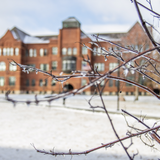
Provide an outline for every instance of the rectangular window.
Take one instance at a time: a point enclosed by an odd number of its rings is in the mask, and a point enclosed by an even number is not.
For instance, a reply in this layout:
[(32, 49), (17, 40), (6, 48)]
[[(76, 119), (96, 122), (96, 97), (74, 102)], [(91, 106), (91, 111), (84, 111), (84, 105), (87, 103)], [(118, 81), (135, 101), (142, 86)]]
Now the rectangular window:
[(40, 64), (40, 68), (41, 70), (48, 71), (49, 69), (49, 64)]
[(57, 68), (57, 61), (52, 61), (52, 70), (56, 70)]
[(56, 84), (56, 82), (53, 78), (51, 84), (53, 86), (57, 85)]
[(96, 56), (97, 54), (97, 47), (94, 47), (93, 50), (93, 55)]
[(86, 79), (82, 79), (81, 84), (83, 86), (87, 84), (87, 80)]
[(112, 87), (113, 85), (113, 80), (110, 79), (109, 82), (109, 87)]
[(41, 86), (42, 88), (43, 84), (43, 80), (41, 78), (39, 81), (39, 86)]
[(118, 87), (120, 83), (117, 79), (115, 82), (116, 87)]
[(102, 47), (102, 50), (101, 50), (103, 54), (107, 52), (105, 52), (105, 47)]
[(13, 62), (12, 61), (9, 65), (9, 70), (12, 71), (16, 71), (17, 69), (17, 65)]
[(19, 54), (19, 48), (15, 48), (15, 55), (18, 56)]
[(68, 55), (71, 55), (72, 53), (72, 49), (70, 48), (68, 48)]
[(118, 63), (110, 63), (109, 66), (109, 70), (112, 70), (118, 66)]
[(45, 81), (44, 86), (47, 86), (48, 84), (48, 80), (46, 78)]
[(66, 65), (67, 61), (65, 60), (63, 60), (63, 66), (62, 67), (63, 71), (66, 70)]
[(87, 55), (87, 48), (86, 47), (82, 47), (82, 53), (83, 55)]
[(97, 50), (97, 55), (100, 56), (101, 54), (101, 50), (100, 46)]
[(29, 79), (26, 79), (26, 86), (29, 86)]
[(82, 61), (82, 65), (81, 68), (83, 71), (90, 70), (91, 69), (89, 65), (86, 63), (88, 62)]
[(73, 55), (76, 55), (77, 53), (77, 48), (73, 48)]
[(102, 88), (105, 84), (105, 80), (103, 80), (100, 84), (100, 85)]
[(9, 85), (11, 86), (15, 86), (16, 78), (12, 76), (13, 77), (9, 77)]
[(35, 79), (32, 79), (31, 84), (33, 86), (35, 86)]
[(73, 59), (71, 62), (71, 70), (74, 71), (76, 67), (76, 63)]
[(104, 63), (95, 63), (94, 66), (95, 68), (98, 67), (97, 70), (100, 71), (104, 71), (105, 67)]
[(56, 47), (52, 47), (52, 53), (53, 55), (57, 55), (58, 53), (58, 48)]
[(62, 62), (63, 66), (62, 67), (63, 71), (72, 71), (76, 70), (76, 61), (74, 60), (63, 60), (63, 64)]
[(29, 50), (27, 48), (25, 51), (25, 56), (28, 57), (29, 55)]
[(44, 49), (44, 56), (47, 56), (47, 49)]
[[(134, 76), (127, 76), (127, 79), (133, 81), (134, 81)], [(142, 77), (140, 77), (140, 79), (139, 83), (143, 85), (143, 81), (144, 82)], [(126, 86), (132, 86), (132, 84), (128, 83), (126, 83)]]
[(62, 48), (62, 55), (66, 55), (67, 49), (66, 48)]
[(4, 77), (0, 77), (0, 86), (4, 86)]

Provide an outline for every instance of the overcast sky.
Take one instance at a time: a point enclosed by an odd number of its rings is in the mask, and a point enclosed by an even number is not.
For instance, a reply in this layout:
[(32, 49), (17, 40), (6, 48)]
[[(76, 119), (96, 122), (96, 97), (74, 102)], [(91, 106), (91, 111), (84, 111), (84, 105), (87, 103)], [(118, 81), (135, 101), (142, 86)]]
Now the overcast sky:
[[(89, 33), (116, 32), (121, 32), (128, 31), (137, 20), (138, 22), (138, 17), (133, 3), (131, 3), (131, 0), (0, 0), (1, 3), (0, 8), (0, 37), (3, 36), (8, 29), (12, 29), (15, 26), (29, 34), (34, 35), (39, 35), (58, 34), (60, 28), (62, 28), (62, 21), (70, 17), (75, 17), (79, 20), (81, 24), (81, 28), (85, 33)], [(154, 0), (157, 4), (160, 8), (160, 0)]]

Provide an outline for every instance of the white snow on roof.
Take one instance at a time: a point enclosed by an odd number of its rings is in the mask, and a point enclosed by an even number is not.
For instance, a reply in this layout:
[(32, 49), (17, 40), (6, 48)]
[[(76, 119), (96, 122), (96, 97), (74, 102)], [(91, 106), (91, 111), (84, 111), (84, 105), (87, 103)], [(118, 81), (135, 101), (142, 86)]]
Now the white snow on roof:
[(15, 32), (13, 31), (11, 31), (12, 35), (13, 35), (14, 39), (18, 39), (18, 38)]
[[(113, 38), (109, 36), (99, 35), (99, 37), (110, 41), (120, 41), (122, 39), (118, 38)], [(87, 34), (87, 35), (91, 40), (96, 42), (97, 41), (95, 37), (91, 35), (94, 35), (92, 34)], [(98, 39), (98, 41), (103, 42), (105, 40)]]
[(46, 40), (39, 38), (31, 36), (28, 36), (26, 35), (23, 41), (23, 43), (31, 43), (29, 44), (34, 43), (49, 43), (49, 40)]

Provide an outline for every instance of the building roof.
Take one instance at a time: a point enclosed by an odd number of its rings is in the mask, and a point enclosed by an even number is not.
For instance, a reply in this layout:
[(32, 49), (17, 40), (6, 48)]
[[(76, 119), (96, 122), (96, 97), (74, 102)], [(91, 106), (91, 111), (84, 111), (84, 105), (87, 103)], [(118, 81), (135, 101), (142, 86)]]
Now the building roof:
[[(120, 41), (122, 37), (123, 37), (128, 33), (94, 33), (92, 34), (88, 34), (88, 37), (93, 41), (97, 41), (96, 38), (91, 35), (97, 35), (102, 38), (105, 39), (112, 41)], [(100, 38), (98, 41), (102, 41), (104, 40), (100, 40)]]
[(12, 34), (14, 38), (23, 42), (24, 43), (30, 44), (33, 43), (49, 43), (49, 42), (48, 38), (47, 40), (44, 38), (40, 37), (32, 36), (28, 34), (16, 27), (14, 27), (11, 31)]
[[(50, 35), (36, 36), (32, 36), (28, 34), (16, 27), (14, 27), (11, 31), (12, 34), (15, 39), (20, 40), (24, 43), (26, 44), (39, 43), (49, 43), (49, 40), (52, 39), (57, 39), (58, 37), (58, 35)], [(81, 39), (88, 38), (89, 38), (93, 41), (97, 41), (95, 37), (91, 36), (94, 34), (95, 35), (99, 35), (99, 37), (112, 41), (120, 41), (122, 37), (126, 36), (129, 31), (136, 25), (139, 23), (137, 21), (131, 28), (128, 32), (122, 33), (97, 33), (87, 34), (82, 31), (81, 32)], [(70, 17), (63, 21), (64, 22), (69, 22), (73, 23), (75, 22), (80, 24), (78, 20), (74, 17)], [(98, 40), (101, 41), (103, 40)], [(69, 27), (68, 25), (67, 27)], [(72, 25), (71, 27), (73, 27)]]
[(79, 21), (74, 17), (70, 17), (68, 18), (62, 22), (63, 28), (80, 28), (81, 25)]
[(70, 17), (68, 18), (62, 22), (80, 22), (74, 17)]

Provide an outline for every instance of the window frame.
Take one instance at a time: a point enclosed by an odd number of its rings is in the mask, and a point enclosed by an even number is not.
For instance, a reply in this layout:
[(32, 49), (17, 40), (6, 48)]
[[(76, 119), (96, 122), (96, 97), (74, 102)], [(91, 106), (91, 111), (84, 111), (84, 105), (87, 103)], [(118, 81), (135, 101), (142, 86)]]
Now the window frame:
[[(9, 86), (15, 86), (16, 84), (16, 77), (12, 76), (10, 76), (9, 79)], [(11, 79), (12, 78), (14, 79)]]
[(58, 47), (52, 47), (52, 55), (57, 55), (58, 53)]

